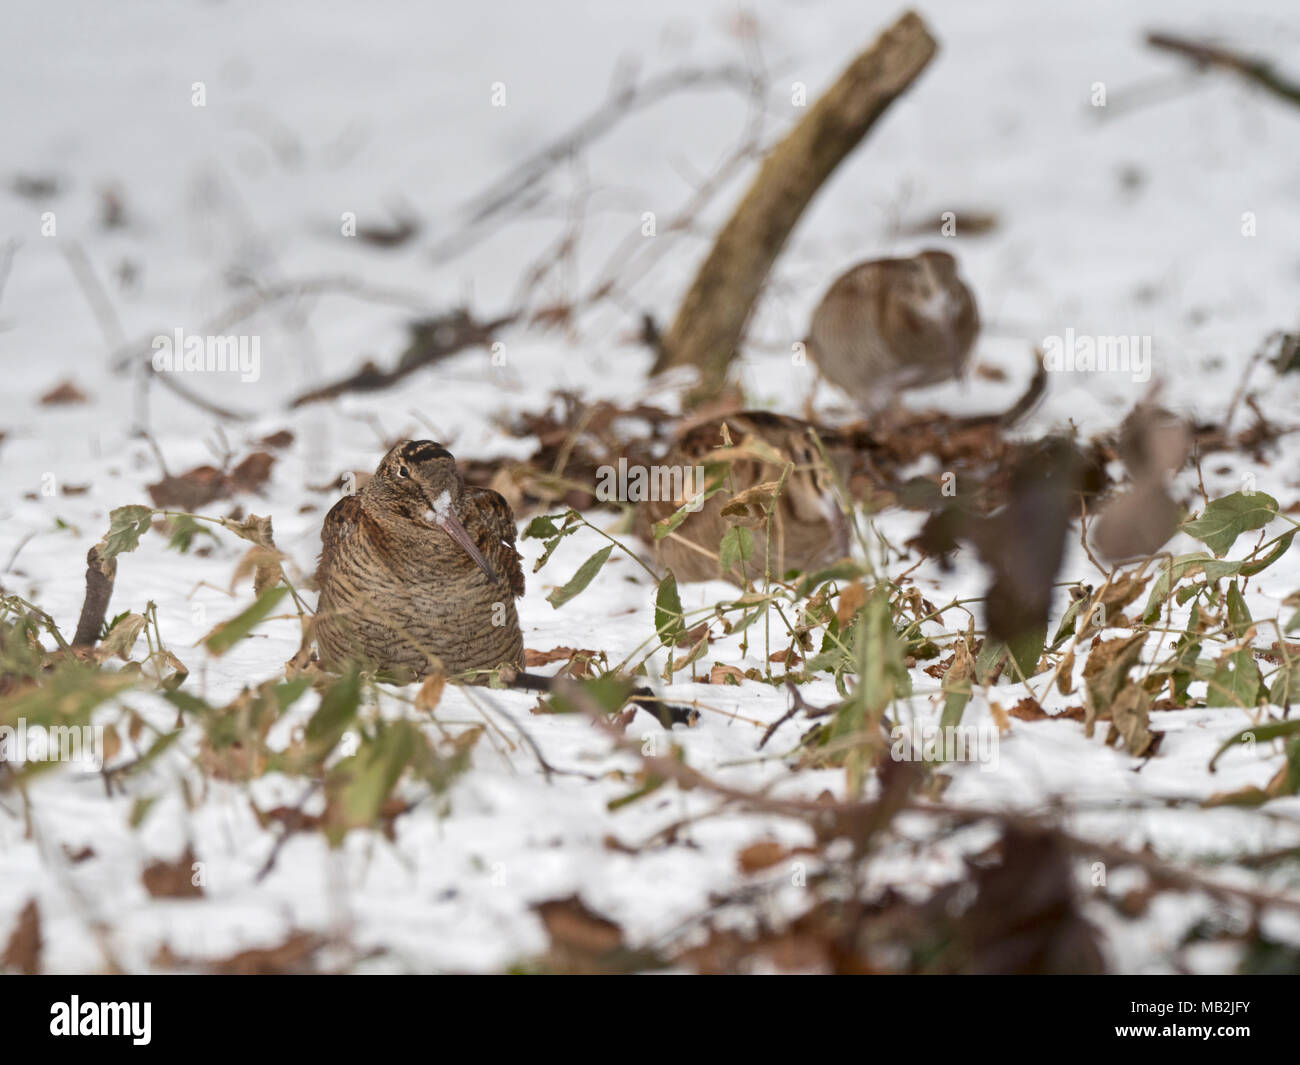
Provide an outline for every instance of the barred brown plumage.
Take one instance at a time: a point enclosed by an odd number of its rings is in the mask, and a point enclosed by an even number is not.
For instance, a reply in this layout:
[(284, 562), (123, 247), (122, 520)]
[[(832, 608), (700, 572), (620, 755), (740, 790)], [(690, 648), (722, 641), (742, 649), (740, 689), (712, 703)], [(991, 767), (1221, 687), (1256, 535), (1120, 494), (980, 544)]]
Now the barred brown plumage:
[(449, 673), (522, 666), (523, 642), (514, 600), (524, 593), (524, 576), (515, 547), (516, 527), (507, 500), (494, 491), (465, 485), (448, 450), (433, 441), (402, 441), (385, 455), (374, 475), (357, 493), (341, 499), (327, 514), (322, 529), (322, 549), (317, 575), (320, 597), (314, 629), (322, 663), (336, 668), (352, 660), (373, 668), (425, 675), (440, 664)]
[(844, 273), (831, 286), (813, 314), (808, 341), (809, 353), (827, 379), (844, 391), (864, 410), (877, 413), (889, 405), (901, 390), (929, 385), (961, 376), (979, 330), (979, 318), (974, 296), (958, 275), (955, 258), (945, 252), (929, 250), (908, 259), (882, 259), (860, 263)]
[[(685, 498), (649, 499), (639, 509), (641, 536), (655, 544), (657, 558), (681, 581), (725, 579), (739, 584), (762, 577), (767, 562), (778, 577), (789, 569), (809, 570), (844, 557), (849, 551), (848, 525), (835, 497), (833, 479), (804, 421), (766, 411), (748, 411), (711, 418), (682, 428), (664, 461), (674, 466), (694, 467), (729, 456), (724, 490), (706, 501), (670, 535), (655, 541), (650, 527), (688, 502)], [(718, 553), (721, 540), (732, 524), (721, 511), (738, 494), (765, 482), (779, 482), (787, 465), (791, 467), (775, 505), (770, 533), (771, 557), (767, 559), (768, 531), (763, 522), (752, 531), (756, 557), (723, 570)], [(846, 454), (846, 443), (835, 430), (823, 430), (823, 444), (832, 463)], [(726, 438), (734, 442), (735, 449), (719, 450)], [(694, 495), (706, 486), (692, 485)]]

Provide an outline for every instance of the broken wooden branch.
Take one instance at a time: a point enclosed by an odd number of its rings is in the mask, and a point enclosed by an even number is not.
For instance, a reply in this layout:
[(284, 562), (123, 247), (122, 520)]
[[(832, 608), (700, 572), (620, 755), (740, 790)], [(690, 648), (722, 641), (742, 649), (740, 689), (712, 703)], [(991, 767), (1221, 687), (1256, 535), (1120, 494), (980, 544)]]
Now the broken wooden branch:
[(908, 11), (851, 64), (765, 160), (747, 194), (720, 233), (687, 294), (665, 339), (653, 373), (681, 366), (698, 366), (702, 378), (693, 399), (698, 402), (720, 393), (751, 310), (772, 265), (806, 207), (835, 168), (853, 150), (889, 106), (913, 83), (938, 48), (920, 16)]
[(92, 546), (87, 555), (87, 566), (85, 578), (86, 590), (78, 625), (72, 643), (72, 647), (92, 647), (98, 642), (106, 616), (115, 581), (116, 559), (101, 560), (99, 545)]

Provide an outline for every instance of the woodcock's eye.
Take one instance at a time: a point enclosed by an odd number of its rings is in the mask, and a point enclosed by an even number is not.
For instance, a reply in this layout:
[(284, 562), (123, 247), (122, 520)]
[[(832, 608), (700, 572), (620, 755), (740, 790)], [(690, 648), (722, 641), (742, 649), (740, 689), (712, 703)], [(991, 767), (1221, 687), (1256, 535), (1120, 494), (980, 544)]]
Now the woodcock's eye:
[(398, 471), (398, 476), (402, 478), (410, 478), (409, 469), (404, 465), (400, 465)]

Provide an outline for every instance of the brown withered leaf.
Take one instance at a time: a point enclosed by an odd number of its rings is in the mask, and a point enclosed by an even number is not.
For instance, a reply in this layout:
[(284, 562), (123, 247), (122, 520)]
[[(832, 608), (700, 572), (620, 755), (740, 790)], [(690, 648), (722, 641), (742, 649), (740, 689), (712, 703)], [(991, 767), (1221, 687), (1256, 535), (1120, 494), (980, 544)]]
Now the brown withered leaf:
[(0, 971), (15, 970), (25, 975), (38, 975), (41, 971), (41, 956), (42, 944), (40, 916), (36, 900), (32, 897), (19, 914), (4, 951), (0, 956)]
[(166, 475), (157, 483), (146, 487), (155, 507), (193, 512), (212, 502), (229, 498), (237, 493), (256, 491), (265, 483), (275, 460), (268, 452), (258, 451), (247, 456), (228, 473), (209, 465), (202, 465), (178, 475)]
[(1045, 711), (1035, 698), (1025, 697), (1007, 711), (1010, 717), (1028, 721), (1053, 720), (1067, 719), (1083, 721), (1085, 714), (1082, 707), (1070, 707), (1055, 714), (1050, 714)]
[(65, 380), (51, 390), (40, 397), (39, 403), (46, 406), (80, 404), (89, 403), (89, 398), (83, 390), (70, 380)]
[(250, 454), (239, 463), (230, 471), (229, 479), (234, 491), (251, 492), (260, 488), (268, 479), (275, 460), (274, 456), (265, 451), (258, 451)]
[(711, 630), (708, 622), (704, 621), (686, 631), (678, 640), (677, 646), (691, 646), (698, 642), (699, 640), (708, 636), (711, 643), (712, 641)]
[(745, 874), (751, 874), (772, 867), (786, 858), (789, 852), (782, 844), (774, 840), (764, 840), (746, 846), (737, 855), (737, 864), (740, 871)]
[(656, 966), (660, 963), (649, 953), (629, 950), (625, 944), (622, 929), (618, 924), (588, 909), (579, 897), (573, 896), (541, 902), (532, 907), (544, 926), (550, 939), (550, 946), (544, 961), (551, 971), (578, 973), (607, 973), (632, 971)]
[(1099, 552), (1108, 560), (1148, 557), (1161, 549), (1176, 530), (1182, 511), (1169, 495), (1165, 484), (1167, 476), (1181, 469), (1191, 452), (1193, 438), (1187, 421), (1151, 403), (1138, 403), (1120, 426), (1116, 448), (1130, 475), (1132, 487), (1106, 505), (1101, 512), (1093, 531), (1094, 542)]
[(285, 834), (319, 831), (324, 823), (323, 815), (309, 814), (299, 808), (281, 805), (262, 812), (250, 801), (250, 806), (261, 827), (265, 829), (274, 824), (280, 826)]
[(206, 735), (200, 738), (197, 763), (201, 771), (214, 779), (237, 782), (245, 782), (260, 777), (266, 770), (268, 759), (265, 749), (260, 743), (246, 742), (239, 740), (214, 748)]
[(416, 708), (425, 712), (432, 712), (440, 703), (447, 680), (445, 672), (441, 669), (433, 671), (426, 677), (416, 695), (414, 702)]
[(233, 517), (226, 517), (221, 520), (222, 526), (242, 538), (260, 546), (275, 549), (273, 538), (272, 520), (270, 516), (249, 515), (246, 519), (237, 519)]
[(222, 471), (210, 465), (202, 465), (180, 475), (165, 475), (158, 483), (146, 486), (155, 508), (194, 512), (211, 502), (227, 497), (229, 493), (226, 478)]
[(1122, 610), (1139, 597), (1150, 581), (1150, 575), (1140, 576), (1133, 572), (1125, 572), (1110, 581), (1099, 595), (1100, 606), (1105, 610), (1106, 625), (1113, 626), (1122, 623)]
[(621, 948), (623, 944), (623, 934), (620, 926), (587, 908), (578, 896), (574, 895), (565, 898), (545, 901), (533, 906), (553, 942), (583, 954), (595, 956)]
[(1075, 690), (1074, 681), (1075, 655), (1074, 649), (1070, 648), (1065, 654), (1058, 669), (1056, 680), (1056, 687), (1061, 696), (1070, 696)]
[(1111, 724), (1106, 739), (1108, 746), (1118, 739), (1123, 739), (1125, 749), (1131, 754), (1138, 757), (1154, 752), (1153, 748), (1157, 735), (1149, 729), (1150, 694), (1139, 684), (1133, 683), (1127, 685), (1112, 701), (1110, 707)]
[(231, 579), (230, 588), (233, 593), (236, 585), (250, 573), (254, 575), (254, 593), (259, 596), (268, 588), (278, 584), (284, 577), (281, 563), (287, 556), (275, 549), (256, 545), (249, 549), (237, 564)]
[(1050, 717), (1042, 708), (1036, 699), (1026, 696), (1005, 712), (1011, 717), (1028, 721), (1044, 720)]
[(1146, 638), (1146, 633), (1136, 633), (1130, 636), (1097, 642), (1091, 650), (1084, 667), (1085, 695), (1084, 702), (1086, 735), (1091, 736), (1097, 719), (1106, 717), (1112, 702), (1127, 684), (1128, 671), (1137, 662)]
[(779, 482), (769, 481), (757, 484), (734, 495), (720, 510), (721, 516), (731, 524), (751, 528), (761, 528), (767, 520), (767, 513), (775, 501)]
[(863, 583), (859, 580), (855, 580), (843, 588), (840, 593), (835, 614), (841, 632), (848, 626), (866, 601), (866, 593)]
[(923, 671), (935, 679), (942, 679), (953, 665), (956, 657), (955, 652), (949, 656), (927, 666), (923, 667)]
[(259, 442), (262, 446), (280, 449), (286, 448), (292, 444), (295, 438), (295, 434), (286, 428), (265, 436)]
[(1073, 855), (1055, 830), (1006, 826), (1000, 848), (1002, 861), (972, 870), (976, 896), (967, 907), (954, 908), (955, 894), (969, 891), (970, 881), (960, 881), (942, 890), (926, 904), (934, 929), (949, 927), (944, 948), (930, 964), (933, 971), (990, 974), (1075, 974), (1102, 973), (1105, 968), (1097, 930), (1083, 915), (1075, 877)]
[(1064, 553), (1065, 542), (1081, 485), (1084, 462), (1074, 442), (1062, 437), (1050, 437), (1025, 448), (1015, 462), (1005, 507), (995, 516), (971, 522), (965, 535), (974, 543), (991, 576), (986, 599), (986, 618), (989, 635), (1013, 646), (1028, 633), (1046, 627), (1056, 578)]
[(1121, 423), (1116, 442), (1116, 451), (1135, 482), (1176, 472), (1184, 465), (1190, 455), (1193, 439), (1190, 425), (1185, 418), (1149, 402), (1139, 402)]
[(708, 680), (709, 684), (732, 684), (739, 685), (745, 678), (745, 673), (736, 666), (719, 663), (715, 663), (711, 668)]
[(166, 944), (159, 948), (153, 959), (153, 965), (163, 969), (190, 969), (217, 974), (244, 975), (277, 975), (311, 972), (313, 956), (328, 942), (326, 938), (315, 933), (298, 930), (290, 933), (281, 943), (269, 948), (251, 948), (217, 960), (200, 959), (178, 955)]
[(204, 896), (203, 888), (193, 882), (196, 859), (191, 845), (187, 844), (185, 850), (175, 862), (160, 860), (152, 862), (142, 871), (142, 881), (150, 896), (157, 898), (195, 898)]
[(1150, 556), (1161, 550), (1176, 530), (1182, 510), (1170, 497), (1162, 481), (1152, 477), (1106, 503), (1093, 528), (1093, 541), (1099, 553), (1109, 562)]

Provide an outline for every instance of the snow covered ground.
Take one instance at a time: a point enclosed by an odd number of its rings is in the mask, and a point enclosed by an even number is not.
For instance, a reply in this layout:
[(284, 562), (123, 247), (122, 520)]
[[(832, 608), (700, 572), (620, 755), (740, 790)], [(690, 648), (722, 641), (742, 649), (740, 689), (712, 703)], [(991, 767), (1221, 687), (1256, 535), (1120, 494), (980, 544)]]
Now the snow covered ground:
[[(650, 213), (670, 219), (724, 159), (745, 123), (745, 95), (724, 87), (681, 93), (634, 114), (543, 182), (535, 208), (450, 258), (433, 250), (464, 223), (463, 203), (600, 105), (621, 70), (643, 76), (743, 61), (756, 42), (769, 78), (764, 144), (797, 120), (792, 84), (816, 96), (898, 11), (840, 0), (753, 4), (754, 39), (732, 3), (430, 5), (398, 15), (367, 5), (212, 3), (105, 5), (84, 1), (11, 11), (0, 73), (0, 239), (16, 242), (0, 296), (0, 585), (41, 605), (70, 634), (82, 600), (85, 551), (105, 533), (111, 508), (145, 501), (158, 461), (138, 435), (139, 377), (112, 368), (119, 347), (179, 328), (194, 334), (259, 284), (341, 277), (401, 296), (390, 302), (338, 292), (271, 304), (232, 330), (260, 338), (259, 379), (211, 376), (194, 385), (207, 399), (254, 415), (223, 430), (235, 455), (281, 428), (296, 434), (261, 494), (237, 498), (247, 512), (272, 515), (278, 544), (304, 573), (313, 570), (329, 481), (378, 461), (382, 436), (437, 436), (462, 457), (520, 456), (498, 420), (542, 405), (551, 389), (674, 404), (669, 384), (645, 382), (650, 356), (633, 342), (641, 310), (666, 320), (752, 170), (733, 176), (690, 235), (643, 238), (674, 242), (625, 307), (594, 310), (570, 332), (508, 328), (498, 357), (472, 349), (385, 390), (289, 411), (292, 395), (399, 352), (412, 314), (467, 302), (485, 318), (513, 307), (522, 272), (561, 236), (577, 203), (586, 217), (580, 258), (547, 285), (554, 301), (589, 288)], [(1053, 335), (1150, 335), (1163, 404), (1220, 419), (1266, 334), (1300, 328), (1300, 154), (1295, 147), (1299, 113), (1223, 74), (1191, 80), (1184, 64), (1141, 44), (1154, 27), (1288, 58), (1300, 36), (1289, 2), (1211, 3), (951, 3), (923, 5), (941, 54), (815, 200), (778, 265), (753, 327), (742, 370), (751, 403), (798, 415), (813, 381), (788, 355), (826, 283), (856, 258), (913, 251), (943, 239), (908, 227), (957, 211), (955, 249), (986, 321), (976, 360), (1006, 372), (910, 397), (909, 403), (969, 412), (1003, 408), (1029, 375), (1031, 349)], [(639, 944), (653, 944), (742, 880), (735, 854), (761, 837), (808, 842), (781, 819), (730, 813), (685, 829), (691, 845), (622, 853), (606, 836), (633, 846), (712, 801), (671, 788), (611, 813), (635, 762), (574, 717), (530, 716), (524, 694), (449, 691), (438, 711), (444, 723), (481, 723), (486, 699), (523, 724), (552, 765), (585, 774), (545, 779), (527, 746), (490, 735), (451, 792), (445, 817), (424, 808), (397, 821), (396, 842), (358, 832), (332, 852), (319, 833), (293, 836), (265, 880), (255, 879), (274, 842), (249, 809), (299, 801), (302, 782), (264, 777), (247, 789), (217, 782), (190, 808), (175, 783), (186, 763), (176, 751), (111, 799), (97, 776), (50, 773), (30, 791), (30, 827), (14, 794), (0, 799), (0, 938), (30, 897), (40, 902), (48, 970), (147, 969), (161, 943), (187, 958), (279, 943), (291, 928), (347, 929), (380, 971), (498, 970), (546, 946), (530, 903), (576, 893)], [(1182, 861), (1300, 844), (1300, 798), (1278, 798), (1260, 810), (1136, 809), (1132, 801), (1263, 786), (1282, 763), (1269, 744), (1206, 766), (1218, 745), (1253, 718), (1222, 708), (1156, 714), (1165, 738), (1158, 756), (1142, 764), (1068, 721), (1012, 722), (993, 772), (958, 765), (945, 801), (1037, 809), (1059, 797), (1085, 806), (1073, 829)], [(252, 595), (229, 584), (245, 545), (226, 535), (205, 559), (168, 551), (153, 533), (120, 562), (112, 613), (156, 603), (163, 637), (192, 670), (187, 686), (216, 704), (277, 673), (297, 648), (297, 624), (275, 621), (219, 659), (192, 645)], [(673, 733), (689, 764), (727, 783), (811, 797), (845, 787), (841, 771), (789, 772), (782, 760), (804, 726), (787, 724), (759, 755), (761, 732), (789, 706), (779, 689), (676, 683), (671, 696), (702, 708), (700, 727)], [(604, 541), (585, 532), (565, 540), (520, 604), (527, 647), (598, 647), (617, 662), (653, 633), (653, 586), (618, 554), (583, 595), (556, 611), (544, 597)], [(1074, 422), (1085, 434), (1113, 426), (1150, 387), (1124, 373), (1057, 373), (1026, 434)], [(1112, 968), (1163, 972), (1205, 900), (1183, 896), (1128, 924), (1097, 905)], [(173, 474), (211, 460), (217, 420), (154, 386), (147, 421)], [(1296, 438), (1284, 436), (1263, 462), (1216, 454), (1202, 470), (1211, 497), (1253, 484), (1286, 507), (1300, 499)], [(203, 900), (152, 899), (139, 878), (150, 859), (175, 859), (189, 842), (207, 869)], [(873, 875), (919, 886), (959, 874), (959, 847), (893, 855)], [(340, 233), (349, 212), (361, 227), (391, 224), (390, 205), (410, 205), (426, 229), (402, 248), (377, 248)], [(1253, 581), (1247, 599), (1256, 617), (1276, 617), (1300, 580), (1295, 552)], [(985, 574), (965, 556), (952, 574), (924, 565), (915, 576), (934, 598), (982, 594)], [(1291, 425), (1300, 381), (1258, 366), (1252, 379), (1265, 413)], [(1226, 865), (1215, 875), (1274, 891), (1297, 891), (1294, 863), (1261, 875)], [(761, 667), (761, 643), (742, 659), (735, 639), (714, 643), (705, 662)], [(914, 713), (937, 720), (938, 684), (916, 669)], [(1203, 971), (1232, 968), (1232, 952), (1207, 945), (1180, 957)], [(965, 720), (988, 723), (990, 700), (1017, 702), (1005, 685), (976, 694)], [(880, 528), (897, 545), (917, 529), (918, 515), (885, 514)], [(90, 402), (44, 407), (38, 397), (72, 379)], [(162, 724), (174, 713), (156, 696), (132, 693), (125, 701)], [(1268, 935), (1300, 943), (1300, 920), (1268, 912)], [(731, 594), (724, 584), (685, 587), (688, 610)], [(98, 314), (80, 273), (83, 256), (112, 305)], [(990, 233), (966, 236), (960, 219), (978, 210), (998, 216)], [(19, 194), (14, 180), (57, 179), (50, 197)], [(124, 225), (102, 228), (106, 189), (121, 201)], [(1060, 579), (1097, 579), (1075, 548)], [(835, 700), (829, 681), (803, 690), (810, 704)], [(158, 798), (136, 830), (128, 822), (139, 797)], [(818, 406), (844, 403), (823, 385)], [(777, 895), (795, 913), (799, 888)], [(525, 541), (526, 571), (541, 548)]]

